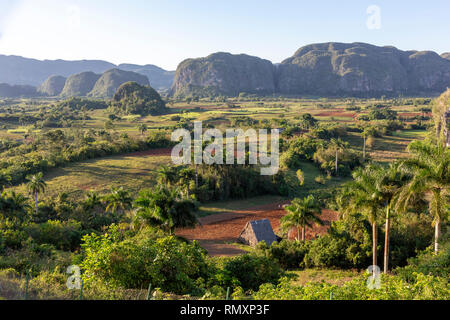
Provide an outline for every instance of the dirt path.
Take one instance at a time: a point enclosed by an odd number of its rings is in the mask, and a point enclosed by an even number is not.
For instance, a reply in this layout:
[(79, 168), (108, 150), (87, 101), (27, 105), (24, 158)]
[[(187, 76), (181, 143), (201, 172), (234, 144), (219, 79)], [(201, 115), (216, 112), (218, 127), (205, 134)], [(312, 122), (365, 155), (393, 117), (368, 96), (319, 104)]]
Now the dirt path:
[[(202, 225), (193, 229), (180, 229), (175, 233), (190, 240), (195, 240), (199, 241), (200, 245), (207, 250), (211, 256), (233, 256), (245, 253), (245, 251), (240, 249), (233, 245), (236, 241), (247, 222), (254, 220), (269, 219), (275, 232), (277, 232), (280, 225), (280, 219), (286, 214), (282, 206), (289, 202), (280, 202), (251, 208), (244, 210), (235, 210), (228, 213), (216, 214), (199, 219)], [(337, 213), (328, 210), (324, 210), (321, 218), (325, 221), (325, 225), (320, 227), (315, 227), (311, 230), (307, 230), (307, 238), (311, 239), (320, 234), (324, 234), (328, 229), (331, 222), (337, 220)], [(295, 232), (291, 236), (296, 237)]]

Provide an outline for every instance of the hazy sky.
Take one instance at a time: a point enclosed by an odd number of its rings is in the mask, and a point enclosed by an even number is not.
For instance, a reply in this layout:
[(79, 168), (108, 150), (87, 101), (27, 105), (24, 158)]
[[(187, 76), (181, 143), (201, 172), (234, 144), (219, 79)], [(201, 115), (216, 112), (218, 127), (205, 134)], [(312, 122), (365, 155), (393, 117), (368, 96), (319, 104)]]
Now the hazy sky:
[(40, 59), (101, 59), (116, 63), (154, 64), (172, 70), (185, 58), (205, 56), (218, 51), (250, 54), (278, 62), (290, 56), (301, 46), (312, 43), (336, 41), (341, 42), (364, 42), (380, 45), (392, 45), (404, 50), (433, 50), (439, 53), (450, 51), (450, 0), (444, 0), (377, 0), (336, 0), (330, 1), (274, 0), (58, 0), (0, 0), (0, 54), (11, 54)]

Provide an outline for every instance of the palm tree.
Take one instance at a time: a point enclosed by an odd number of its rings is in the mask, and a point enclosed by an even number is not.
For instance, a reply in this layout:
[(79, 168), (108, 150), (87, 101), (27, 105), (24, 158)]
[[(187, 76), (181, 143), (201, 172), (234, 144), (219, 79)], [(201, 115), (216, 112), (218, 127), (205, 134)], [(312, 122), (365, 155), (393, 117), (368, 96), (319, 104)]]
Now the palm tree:
[(188, 168), (184, 168), (179, 171), (180, 184), (186, 187), (186, 191), (188, 199), (190, 196), (190, 183), (194, 178), (195, 174), (192, 169)]
[(360, 168), (353, 173), (354, 181), (346, 184), (336, 199), (340, 211), (342, 215), (360, 211), (366, 214), (367, 218), (372, 225), (373, 255), (373, 264), (376, 265), (377, 259), (377, 244), (378, 240), (377, 229), (377, 223), (378, 217), (382, 216), (385, 211), (385, 237), (384, 260), (384, 272), (388, 273), (389, 252), (390, 222), (396, 200), (400, 189), (410, 178), (408, 174), (402, 170), (399, 162), (395, 162), (386, 167), (379, 165), (372, 164), (364, 168)]
[(384, 260), (384, 273), (388, 273), (389, 263), (390, 225), (391, 215), (395, 210), (394, 206), (401, 188), (412, 178), (408, 173), (401, 169), (401, 162), (395, 162), (390, 164), (387, 168), (380, 168), (380, 174), (377, 186), (380, 190), (385, 203), (386, 216), (385, 221), (385, 237)]
[(302, 241), (305, 242), (305, 235), (306, 227), (312, 227), (313, 223), (321, 225), (323, 224), (322, 220), (317, 216), (321, 214), (321, 208), (319, 204), (315, 199), (314, 196), (310, 195), (302, 200), (297, 198), (292, 201), (291, 205), (287, 206), (285, 209), (288, 213), (287, 215), (281, 218), (281, 228), (285, 233), (293, 228), (297, 228), (298, 235), (296, 240), (299, 241), (300, 233), (300, 228), (302, 231)]
[(176, 180), (177, 176), (177, 174), (174, 168), (164, 165), (162, 165), (157, 171), (158, 177), (157, 179), (160, 184), (163, 184), (169, 186)]
[(6, 186), (11, 182), (11, 177), (7, 175), (0, 173), (0, 191), (3, 191)]
[(40, 173), (33, 175), (27, 176), (28, 183), (27, 184), (27, 188), (32, 196), (34, 196), (35, 200), (35, 204), (36, 214), (38, 213), (38, 197), (39, 193), (44, 193), (46, 189), (47, 185), (45, 181), (43, 179), (43, 174), (41, 171)]
[(347, 205), (349, 206), (351, 211), (357, 211), (359, 210), (366, 215), (372, 226), (372, 241), (373, 245), (372, 247), (373, 265), (377, 266), (377, 256), (378, 232), (377, 221), (381, 212), (381, 208), (385, 205), (385, 200), (379, 186), (379, 178), (380, 172), (378, 167), (370, 165), (365, 168), (360, 168), (353, 172), (353, 176), (354, 180), (350, 183), (351, 187), (351, 200)]
[(121, 187), (117, 189), (116, 188), (112, 188), (111, 193), (109, 194), (104, 198), (107, 204), (106, 208), (106, 212), (109, 212), (111, 210), (112, 213), (117, 213), (119, 209), (123, 212), (130, 208), (131, 208), (132, 203), (132, 199), (129, 194), (129, 192), (124, 190), (123, 187)]
[(445, 146), (440, 140), (437, 144), (424, 141), (414, 141), (408, 147), (411, 158), (403, 162), (404, 168), (410, 172), (413, 176), (410, 182), (401, 191), (397, 205), (398, 211), (406, 211), (408, 207), (417, 196), (424, 195), (429, 205), (429, 210), (434, 218), (435, 231), (434, 248), (436, 254), (439, 250), (439, 240), (441, 232), (441, 223), (447, 219), (448, 213), (446, 209), (450, 187), (450, 149)]
[(7, 192), (3, 192), (0, 197), (0, 211), (7, 217), (11, 219), (17, 219), (22, 223), (27, 215), (27, 211), (30, 207), (28, 204), (28, 198), (21, 194), (19, 194), (14, 191)]
[(193, 227), (199, 223), (195, 213), (197, 209), (195, 202), (189, 199), (183, 199), (179, 197), (179, 191), (175, 189), (171, 190), (163, 186), (158, 187), (153, 190), (142, 190), (134, 202), (136, 218), (146, 224), (160, 227), (171, 235), (176, 227)]
[(361, 134), (363, 138), (363, 162), (365, 162), (366, 158), (367, 140), (367, 138), (373, 135), (372, 130), (369, 128), (365, 128)]
[(345, 142), (340, 139), (331, 139), (330, 143), (331, 149), (332, 147), (335, 151), (335, 168), (336, 176), (338, 173), (338, 158), (339, 152), (344, 150), (348, 145), (349, 144)]
[(98, 194), (97, 192), (91, 191), (88, 193), (87, 194), (83, 204), (83, 208), (86, 210), (91, 210), (95, 208), (96, 206), (100, 206), (101, 204), (101, 198)]

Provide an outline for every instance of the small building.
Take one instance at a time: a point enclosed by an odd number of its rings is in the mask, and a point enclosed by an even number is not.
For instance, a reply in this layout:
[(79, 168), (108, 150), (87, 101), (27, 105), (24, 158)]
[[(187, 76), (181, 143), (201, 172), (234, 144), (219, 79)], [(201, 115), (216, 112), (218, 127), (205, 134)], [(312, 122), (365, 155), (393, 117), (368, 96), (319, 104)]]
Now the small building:
[(244, 244), (254, 247), (261, 241), (265, 241), (267, 245), (271, 245), (272, 243), (277, 242), (279, 238), (275, 234), (273, 230), (270, 221), (267, 219), (263, 219), (265, 220), (253, 221), (248, 222), (238, 238), (238, 241)]

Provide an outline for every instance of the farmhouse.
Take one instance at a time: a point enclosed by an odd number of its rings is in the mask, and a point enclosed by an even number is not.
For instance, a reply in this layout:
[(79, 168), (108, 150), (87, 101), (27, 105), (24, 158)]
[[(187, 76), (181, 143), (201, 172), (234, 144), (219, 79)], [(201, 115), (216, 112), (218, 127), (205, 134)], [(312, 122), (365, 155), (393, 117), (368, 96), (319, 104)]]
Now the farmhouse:
[(278, 240), (277, 236), (274, 233), (270, 222), (267, 218), (263, 220), (255, 221), (251, 221), (247, 223), (245, 227), (241, 233), (238, 239), (239, 242), (249, 245), (253, 247), (257, 245), (259, 242), (264, 241), (270, 246), (273, 242), (277, 242)]

